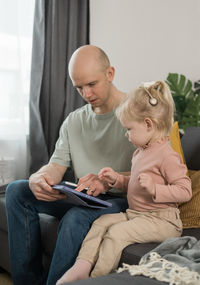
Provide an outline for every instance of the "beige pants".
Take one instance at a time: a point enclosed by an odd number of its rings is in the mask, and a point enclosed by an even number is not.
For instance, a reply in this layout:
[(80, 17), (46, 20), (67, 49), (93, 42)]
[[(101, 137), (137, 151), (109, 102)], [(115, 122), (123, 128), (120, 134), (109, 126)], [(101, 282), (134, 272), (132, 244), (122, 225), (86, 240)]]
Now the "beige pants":
[(90, 277), (95, 277), (107, 274), (117, 268), (121, 255), (123, 249), (127, 246), (133, 243), (161, 242), (170, 237), (177, 237), (181, 235), (182, 231), (182, 223), (179, 217), (179, 210), (176, 208), (168, 207), (170, 208), (154, 210), (146, 212), (140, 212), (128, 209), (125, 213), (103, 215), (94, 222), (89, 232), (84, 240), (81, 248), (77, 257), (91, 262), (94, 266)]

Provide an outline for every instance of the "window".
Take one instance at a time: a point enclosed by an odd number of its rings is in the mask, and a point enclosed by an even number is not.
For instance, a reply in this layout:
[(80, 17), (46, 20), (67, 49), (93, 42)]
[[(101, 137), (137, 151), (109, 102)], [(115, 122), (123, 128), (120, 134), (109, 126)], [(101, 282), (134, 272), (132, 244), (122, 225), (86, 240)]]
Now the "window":
[(35, 0), (0, 0), (0, 184), (8, 183), (11, 179), (21, 178), (25, 176), (27, 166), (26, 164), (27, 158), (26, 139), (29, 132), (29, 99), (30, 77), (31, 61), (32, 39), (33, 26), (34, 8)]

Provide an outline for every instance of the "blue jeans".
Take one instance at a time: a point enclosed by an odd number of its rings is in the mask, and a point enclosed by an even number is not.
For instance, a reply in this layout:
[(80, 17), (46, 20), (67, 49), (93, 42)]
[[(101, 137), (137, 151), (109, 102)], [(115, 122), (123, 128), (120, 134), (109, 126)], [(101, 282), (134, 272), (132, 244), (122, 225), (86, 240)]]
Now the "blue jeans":
[[(37, 200), (31, 191), (27, 180), (18, 180), (8, 185), (6, 192), (6, 205), (10, 253), (11, 271), (14, 285), (45, 285), (55, 285), (56, 281), (73, 265), (77, 256), (83, 240), (90, 228), (93, 221), (103, 214), (111, 213), (115, 213), (126, 210), (128, 206), (126, 198), (113, 196), (108, 194), (100, 196), (105, 200), (111, 202), (113, 206), (105, 209), (96, 209), (74, 206), (66, 202), (66, 200), (61, 200), (53, 202), (46, 202)], [(38, 213), (44, 213), (52, 215), (56, 217), (60, 220), (56, 245), (49, 271), (45, 273), (42, 265), (42, 252), (40, 226)]]

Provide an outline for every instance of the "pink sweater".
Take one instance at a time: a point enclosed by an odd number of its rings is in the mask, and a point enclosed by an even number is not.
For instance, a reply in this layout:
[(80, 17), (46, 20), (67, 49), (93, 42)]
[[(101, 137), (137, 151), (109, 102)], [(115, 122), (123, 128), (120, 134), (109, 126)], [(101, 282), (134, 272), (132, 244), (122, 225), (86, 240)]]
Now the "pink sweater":
[[(139, 148), (134, 152), (132, 160), (131, 176), (119, 175), (117, 180), (113, 187), (127, 191), (127, 195), (129, 206), (129, 208), (138, 211), (146, 211), (161, 208), (166, 208), (170, 206), (177, 207), (177, 202), (186, 202), (192, 198), (191, 182), (187, 175), (187, 168), (181, 161), (179, 155), (170, 147), (168, 140), (163, 142), (156, 142), (144, 149), (143, 148)], [(139, 185), (138, 177), (142, 172), (150, 175), (156, 184), (156, 193), (154, 197)]]

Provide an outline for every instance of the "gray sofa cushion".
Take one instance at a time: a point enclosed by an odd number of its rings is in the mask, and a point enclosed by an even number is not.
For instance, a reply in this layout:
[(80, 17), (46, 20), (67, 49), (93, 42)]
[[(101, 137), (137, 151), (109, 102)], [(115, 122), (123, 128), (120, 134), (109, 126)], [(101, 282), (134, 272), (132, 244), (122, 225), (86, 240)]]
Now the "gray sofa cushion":
[(48, 269), (50, 265), (51, 260), (55, 246), (57, 238), (57, 232), (59, 223), (58, 219), (52, 216), (50, 216), (46, 214), (40, 214), (40, 219), (41, 235), (43, 251), (43, 264), (45, 269)]
[(95, 278), (91, 278), (84, 280), (77, 281), (75, 282), (65, 283), (65, 285), (91, 285), (165, 285), (168, 283), (159, 281), (142, 276), (131, 276), (128, 272), (124, 272), (122, 273), (114, 273), (104, 276)]

